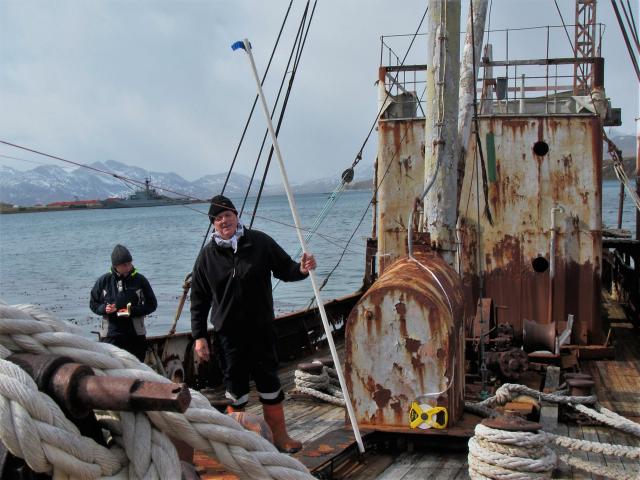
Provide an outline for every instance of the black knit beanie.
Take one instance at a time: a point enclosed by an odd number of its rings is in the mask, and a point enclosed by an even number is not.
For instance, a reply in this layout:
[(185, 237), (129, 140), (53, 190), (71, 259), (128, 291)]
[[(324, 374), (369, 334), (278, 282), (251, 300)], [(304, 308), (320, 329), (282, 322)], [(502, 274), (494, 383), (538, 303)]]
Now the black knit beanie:
[(117, 244), (114, 248), (111, 255), (111, 260), (113, 267), (121, 264), (127, 263), (132, 261), (132, 257), (128, 249), (124, 245)]
[(238, 213), (234, 205), (231, 200), (226, 197), (222, 195), (218, 195), (212, 198), (210, 208), (208, 214), (212, 223), (216, 216), (225, 211), (231, 211), (237, 215)]

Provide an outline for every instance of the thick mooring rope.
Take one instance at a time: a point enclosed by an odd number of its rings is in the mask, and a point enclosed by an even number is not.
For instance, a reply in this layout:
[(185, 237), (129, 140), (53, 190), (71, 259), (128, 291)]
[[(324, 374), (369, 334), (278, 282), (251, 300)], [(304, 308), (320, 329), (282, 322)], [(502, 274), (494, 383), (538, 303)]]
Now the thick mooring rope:
[[(309, 395), (329, 403), (344, 407), (345, 401), (340, 386), (335, 369), (324, 365), (320, 374), (314, 374), (297, 369), (294, 373), (294, 382), (296, 387), (296, 391)], [(322, 363), (317, 360), (312, 363)]]
[(475, 436), (469, 440), (469, 453), (468, 458), (470, 479), (483, 479), (518, 480), (544, 478), (550, 478), (557, 461), (556, 453), (547, 446), (549, 440), (544, 433), (514, 432), (494, 429), (478, 423), (475, 430)]
[(74, 328), (31, 305), (7, 305), (0, 302), (0, 439), (12, 454), (25, 460), (31, 469), (37, 472), (50, 473), (57, 479), (85, 479), (108, 478), (129, 479), (180, 478), (180, 466), (175, 448), (164, 433), (183, 441), (198, 450), (212, 454), (229, 470), (242, 478), (261, 479), (312, 479), (308, 471), (297, 459), (280, 453), (271, 443), (254, 433), (246, 430), (233, 419), (215, 410), (204, 396), (191, 389), (191, 404), (184, 414), (160, 411), (139, 413), (113, 412), (103, 424), (110, 429), (116, 446), (108, 449), (99, 445), (90, 438), (81, 436), (75, 426), (67, 419), (52, 399), (38, 391), (34, 381), (16, 365), (3, 359), (14, 353), (48, 354), (63, 355), (94, 369), (95, 374), (169, 383), (168, 379), (159, 375), (132, 355), (112, 345), (89, 340), (75, 333)]
[[(522, 480), (527, 479), (550, 478), (558, 459), (551, 446), (555, 445), (569, 450), (596, 453), (634, 460), (640, 460), (640, 448), (627, 446), (581, 440), (540, 431), (536, 432), (509, 431), (492, 428), (486, 425), (477, 424), (474, 435), (469, 442), (469, 474), (472, 479)], [(600, 406), (591, 409), (585, 405), (595, 403), (595, 397), (572, 397), (557, 393), (547, 394), (520, 385), (506, 384), (497, 389), (495, 396), (477, 404), (470, 404), (465, 407), (472, 409), (479, 407), (479, 411), (492, 413), (492, 408), (498, 405), (503, 405), (515, 397), (522, 394), (550, 402), (566, 404), (591, 417), (606, 424), (632, 434), (640, 436), (640, 425), (633, 422)], [(623, 470), (610, 465), (605, 466), (597, 465), (569, 455), (561, 454), (560, 460), (574, 467), (599, 475), (618, 480), (637, 479), (640, 472)]]
[(524, 385), (505, 383), (498, 388), (493, 396), (485, 400), (474, 405), (484, 407), (493, 408), (498, 405), (503, 405), (511, 401), (521, 395), (525, 395), (543, 401), (561, 404), (594, 404), (598, 401), (596, 396), (568, 396), (562, 392), (544, 393), (530, 388)]

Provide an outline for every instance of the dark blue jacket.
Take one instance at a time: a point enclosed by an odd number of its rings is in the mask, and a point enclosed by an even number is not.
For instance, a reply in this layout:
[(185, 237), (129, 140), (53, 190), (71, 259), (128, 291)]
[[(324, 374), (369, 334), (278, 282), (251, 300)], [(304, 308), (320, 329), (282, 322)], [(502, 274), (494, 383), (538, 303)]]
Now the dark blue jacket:
[[(134, 335), (144, 335), (146, 332), (143, 321), (145, 316), (155, 311), (157, 307), (157, 301), (153, 291), (147, 279), (134, 268), (129, 274), (123, 277), (112, 267), (109, 272), (101, 276), (96, 282), (91, 292), (90, 301), (90, 308), (94, 313), (103, 317), (107, 322), (107, 329), (103, 328), (102, 336)], [(106, 304), (115, 304), (117, 309), (126, 308), (130, 302), (130, 317), (118, 317), (117, 313), (106, 314)]]

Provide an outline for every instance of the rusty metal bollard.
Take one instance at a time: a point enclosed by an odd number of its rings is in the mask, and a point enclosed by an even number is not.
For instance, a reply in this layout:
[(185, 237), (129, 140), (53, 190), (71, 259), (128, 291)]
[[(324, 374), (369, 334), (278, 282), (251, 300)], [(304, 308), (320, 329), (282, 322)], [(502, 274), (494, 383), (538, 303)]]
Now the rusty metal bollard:
[(314, 363), (308, 362), (310, 363), (300, 363), (297, 365), (297, 369), (309, 374), (314, 375), (321, 375), (323, 370), (323, 363)]
[[(78, 428), (82, 435), (92, 438), (101, 445), (107, 446), (101, 427), (93, 412), (93, 409), (121, 411), (168, 411), (184, 413), (189, 405), (192, 397), (185, 384), (153, 382), (127, 378), (100, 376), (96, 376), (90, 367), (74, 362), (68, 357), (53, 355), (14, 354), (6, 359), (16, 364), (32, 377), (40, 390), (50, 395)], [(193, 448), (181, 440), (170, 437), (176, 447), (181, 463), (184, 478), (197, 478), (194, 468), (184, 462), (193, 462)], [(6, 459), (0, 459), (0, 477), (5, 467)], [(9, 462), (15, 457), (8, 455)]]
[(96, 376), (91, 368), (74, 362), (67, 357), (52, 355), (14, 354), (7, 359), (20, 366), (34, 379), (40, 390), (49, 394), (74, 417), (83, 418), (94, 409), (122, 411), (170, 411), (183, 413), (188, 407), (191, 399), (189, 391), (185, 384), (151, 382), (127, 378)]

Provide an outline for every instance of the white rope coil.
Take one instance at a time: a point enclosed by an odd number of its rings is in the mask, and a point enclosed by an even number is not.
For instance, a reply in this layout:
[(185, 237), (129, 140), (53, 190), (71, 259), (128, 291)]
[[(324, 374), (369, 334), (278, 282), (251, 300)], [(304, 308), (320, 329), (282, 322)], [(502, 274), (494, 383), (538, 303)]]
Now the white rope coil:
[[(345, 402), (342, 391), (339, 387), (339, 382), (336, 370), (324, 365), (320, 374), (313, 374), (299, 370), (294, 371), (294, 381), (297, 391), (314, 397), (329, 403), (345, 407)], [(317, 360), (312, 363), (322, 363)]]
[[(90, 439), (80, 436), (75, 426), (67, 420), (54, 402), (36, 389), (34, 382), (24, 371), (3, 359), (0, 364), (0, 423), (0, 439), (14, 455), (24, 459), (35, 472), (54, 472), (55, 478), (75, 478), (90, 479), (108, 477), (117, 474), (119, 478), (180, 478), (179, 463), (175, 449), (163, 432), (184, 441), (197, 450), (213, 454), (229, 470), (242, 478), (263, 479), (311, 479), (309, 472), (299, 461), (278, 452), (271, 443), (252, 432), (247, 431), (233, 419), (215, 410), (204, 396), (191, 389), (192, 402), (184, 414), (172, 412), (114, 413), (112, 419), (104, 423), (112, 429), (116, 445), (122, 445), (127, 455), (119, 448), (107, 449), (96, 444)], [(91, 341), (74, 333), (75, 328), (30, 305), (8, 305), (0, 303), (0, 357), (5, 358), (14, 353), (26, 353), (63, 355), (94, 369), (95, 374), (171, 383), (127, 352), (109, 344)]]
[[(548, 447), (553, 444), (574, 451), (597, 453), (635, 460), (640, 459), (640, 448), (575, 439), (544, 432), (516, 432), (494, 429), (482, 424), (477, 424), (474, 435), (469, 442), (469, 474), (472, 479), (488, 479), (515, 480), (537, 478), (549, 478), (557, 461), (555, 453)], [(466, 405), (465, 408), (482, 413), (494, 413), (492, 408), (506, 403), (518, 395), (526, 395), (550, 402), (566, 404), (601, 422), (634, 435), (640, 436), (640, 425), (633, 422), (601, 406), (588, 407), (584, 404), (595, 404), (596, 396), (580, 397), (566, 396), (566, 392), (542, 393), (521, 385), (505, 384), (496, 391), (496, 395), (480, 403)], [(559, 458), (569, 465), (594, 474), (617, 480), (637, 479), (640, 472), (623, 471), (611, 465), (601, 466), (564, 454)]]
[(484, 479), (517, 480), (550, 478), (557, 461), (556, 453), (548, 447), (548, 439), (544, 433), (540, 434), (527, 432), (514, 432), (494, 429), (478, 423), (475, 430), (475, 436), (469, 440), (469, 453), (468, 458), (470, 479)]
[[(16, 365), (3, 359), (0, 362), (0, 438), (6, 447), (12, 454), (25, 460), (32, 470), (43, 473), (56, 473), (54, 466), (59, 465), (67, 471), (73, 471), (77, 478), (95, 478), (116, 474), (121, 468), (123, 455), (99, 445), (93, 440), (82, 436), (76, 426), (66, 418), (56, 403), (45, 394), (40, 392), (32, 378)], [(11, 352), (3, 348), (2, 357), (8, 356)]]

